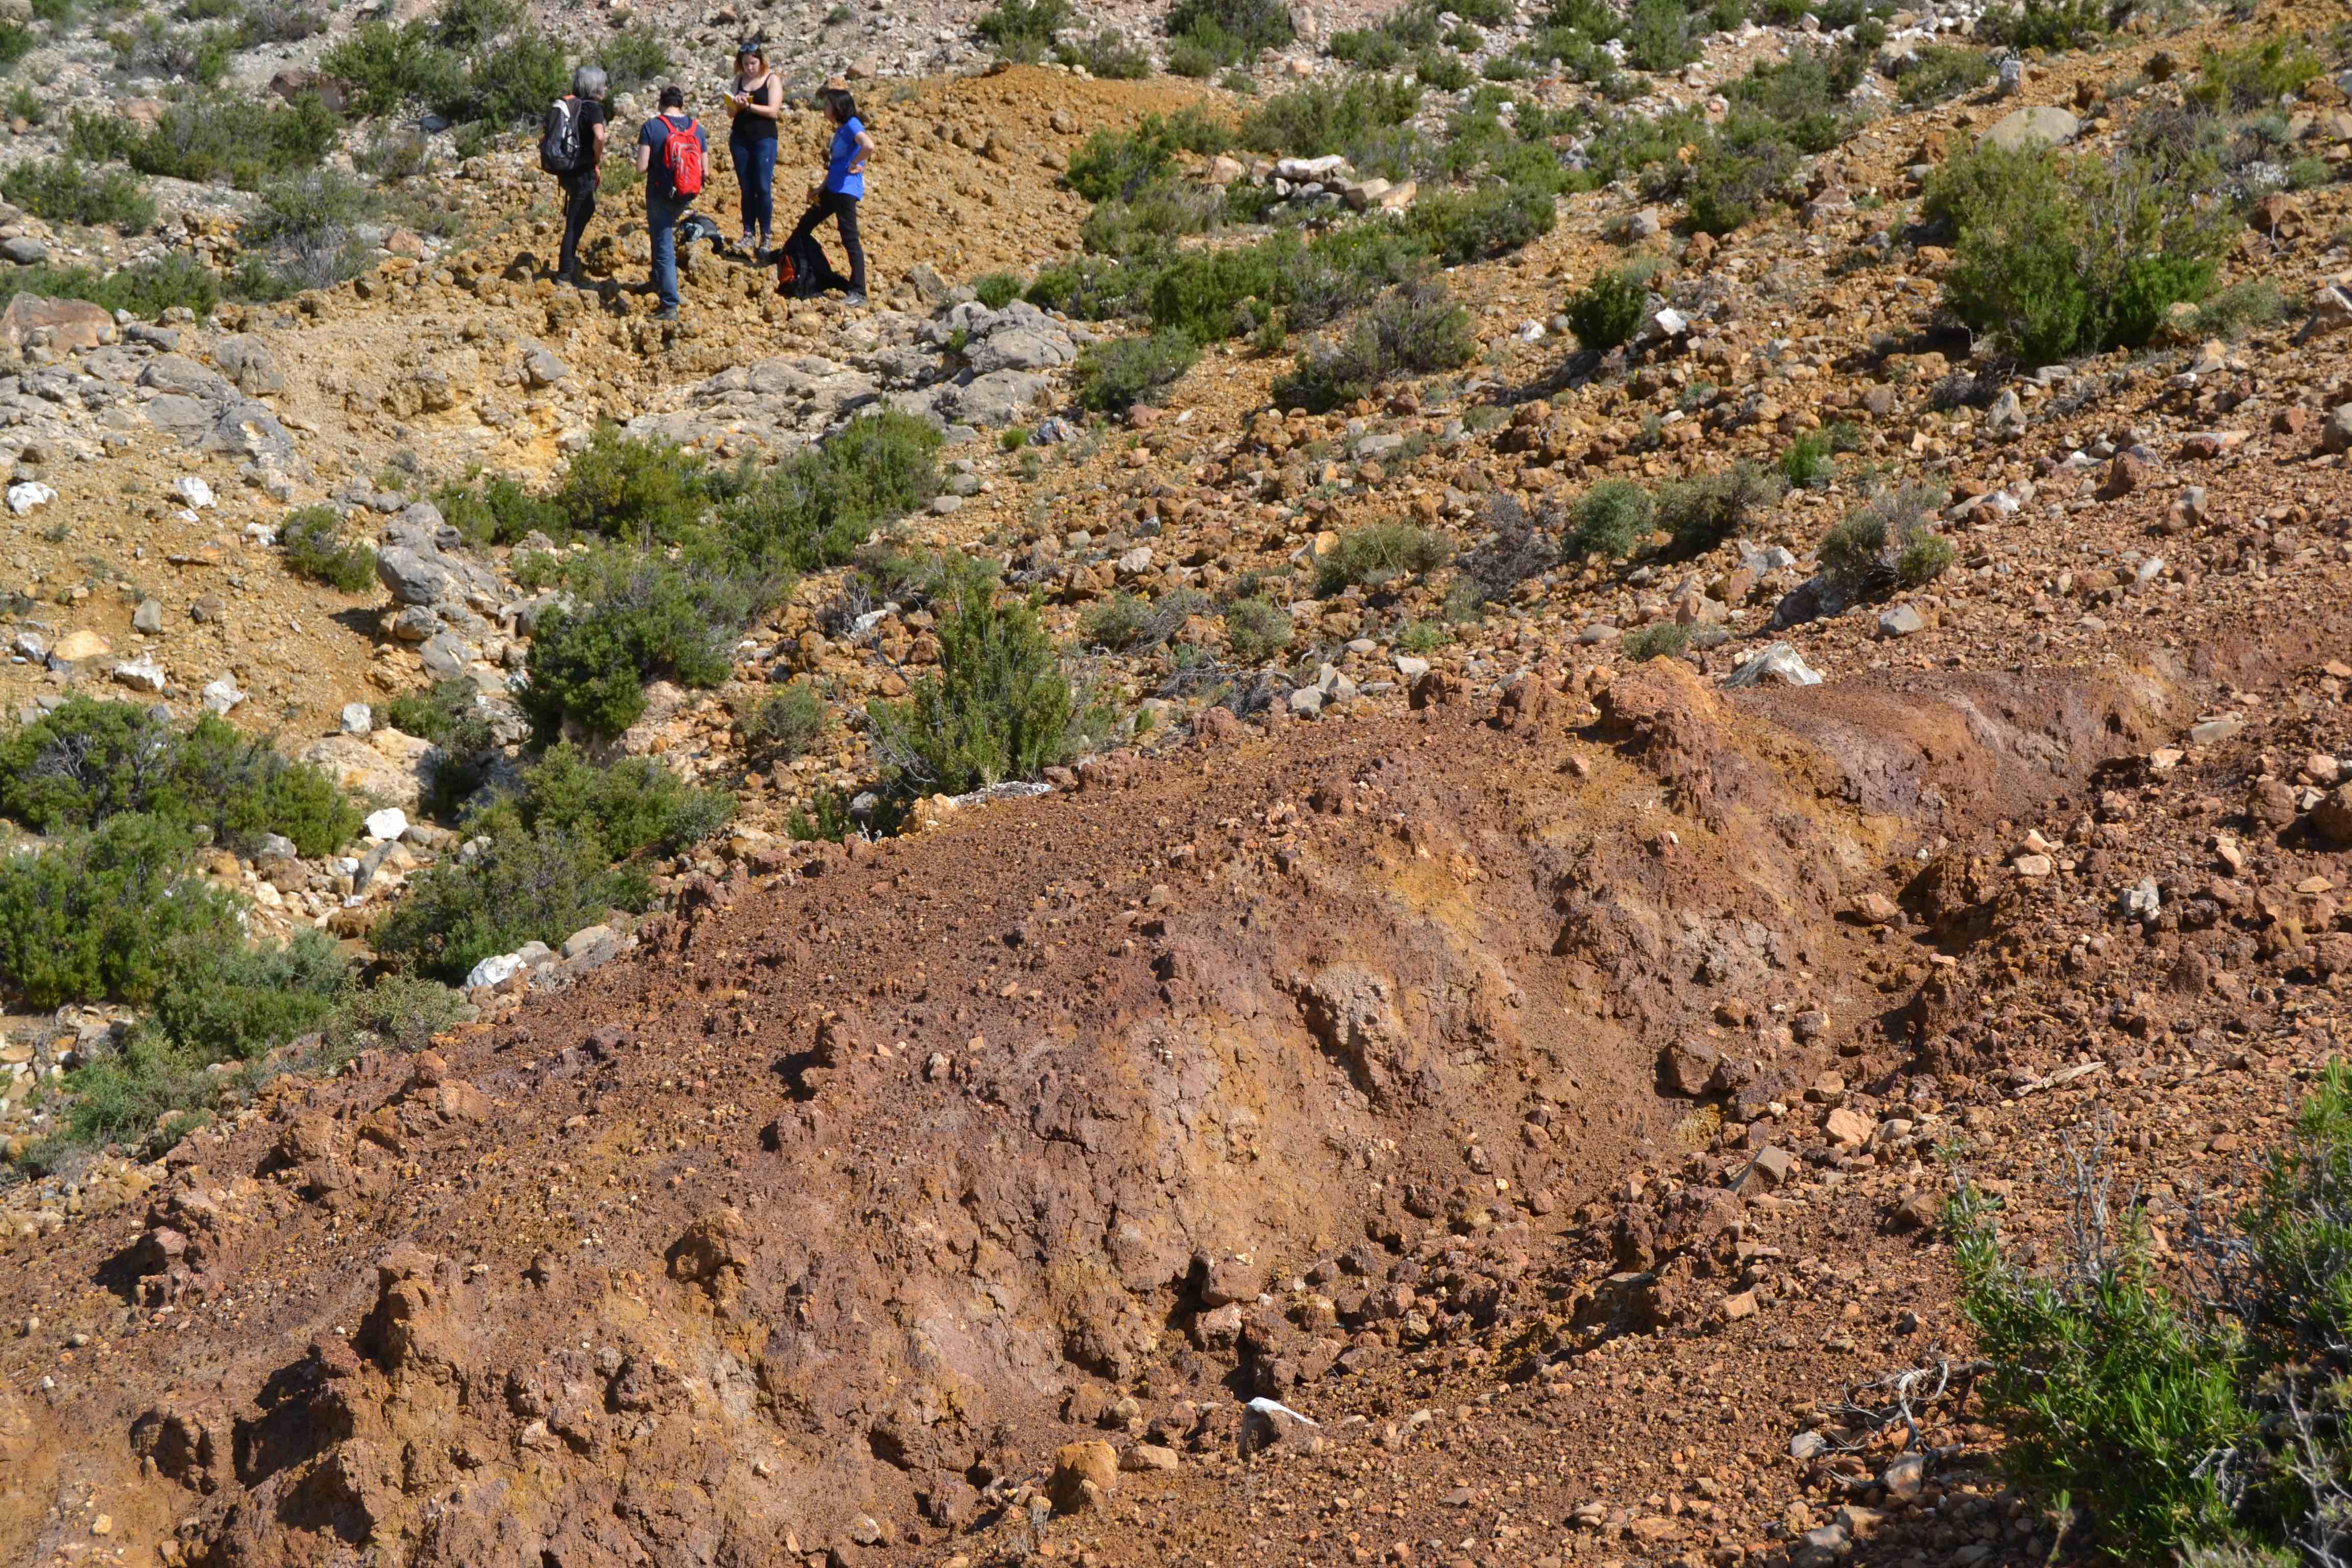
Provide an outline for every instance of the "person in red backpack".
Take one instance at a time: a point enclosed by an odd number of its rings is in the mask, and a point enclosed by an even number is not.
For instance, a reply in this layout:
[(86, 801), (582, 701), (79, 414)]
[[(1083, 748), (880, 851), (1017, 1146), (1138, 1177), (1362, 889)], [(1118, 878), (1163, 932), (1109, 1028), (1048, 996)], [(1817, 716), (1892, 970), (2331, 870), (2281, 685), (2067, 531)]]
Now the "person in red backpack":
[(680, 313), (674, 229), (702, 192), (708, 156), (708, 139), (698, 122), (685, 111), (684, 91), (675, 85), (663, 88), (659, 100), (660, 112), (641, 129), (636, 153), (636, 166), (646, 178), (646, 216), (651, 243), (651, 285), (660, 300), (657, 320), (676, 321)]

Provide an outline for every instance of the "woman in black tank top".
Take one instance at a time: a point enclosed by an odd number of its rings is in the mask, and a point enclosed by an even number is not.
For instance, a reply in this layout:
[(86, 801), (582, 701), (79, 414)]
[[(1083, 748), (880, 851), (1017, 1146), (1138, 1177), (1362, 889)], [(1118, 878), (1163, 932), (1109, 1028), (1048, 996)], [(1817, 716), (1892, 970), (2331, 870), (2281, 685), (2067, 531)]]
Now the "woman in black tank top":
[(764, 43), (749, 41), (737, 51), (735, 87), (725, 98), (733, 113), (728, 146), (741, 196), (742, 247), (764, 262), (772, 238), (773, 216), (772, 183), (777, 153), (778, 118), (782, 100), (782, 85), (764, 58)]

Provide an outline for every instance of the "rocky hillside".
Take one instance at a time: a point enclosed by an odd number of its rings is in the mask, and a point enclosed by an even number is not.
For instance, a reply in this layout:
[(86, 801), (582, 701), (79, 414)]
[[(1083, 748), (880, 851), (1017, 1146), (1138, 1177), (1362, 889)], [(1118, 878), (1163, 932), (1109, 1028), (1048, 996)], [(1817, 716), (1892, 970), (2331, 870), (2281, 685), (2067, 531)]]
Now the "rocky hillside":
[[(2352, 748), (2337, 718), (2352, 529), (2347, 46), (2293, 14), (1748, 8), (1624, 7), (777, 10), (31, 10), (14, 20), (20, 113), (0, 163), (7, 453), (0, 1058), (0, 1542), (23, 1562), (1382, 1562), (2020, 1564), (2138, 1549), (2119, 1511), (2038, 1485), (1962, 1298), (1973, 1205), (1998, 1199), (2004, 1255), (2054, 1268), (2083, 1228), (2066, 1170), (2095, 1168), (2173, 1279), (2338, 1047)], [(779, 297), (772, 268), (720, 243), (685, 244), (683, 321), (654, 320), (638, 192), (612, 171), (577, 289), (551, 278), (558, 212), (517, 105), (574, 58), (608, 62), (626, 125), (673, 76), (708, 102), (731, 38), (769, 29), (793, 79), (853, 75), (875, 128), (868, 305)], [(824, 131), (798, 108), (784, 122), (786, 192)], [(728, 239), (738, 205), (723, 163), (701, 207)]]

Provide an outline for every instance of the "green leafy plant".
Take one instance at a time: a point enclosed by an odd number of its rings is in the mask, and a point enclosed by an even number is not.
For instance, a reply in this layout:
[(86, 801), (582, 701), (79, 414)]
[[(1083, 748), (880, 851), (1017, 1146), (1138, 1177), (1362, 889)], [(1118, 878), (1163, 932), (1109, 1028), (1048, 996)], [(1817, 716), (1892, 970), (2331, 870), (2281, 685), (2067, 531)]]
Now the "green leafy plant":
[(1005, 58), (1024, 62), (1035, 62), (1054, 46), (1055, 35), (1076, 21), (1076, 12), (1067, 0), (1001, 0), (979, 19), (974, 29)]
[(1576, 504), (1570, 543), (1579, 553), (1612, 559), (1626, 556), (1645, 541), (1655, 528), (1655, 502), (1650, 493), (1638, 484), (1623, 479), (1608, 479), (1594, 485)]
[(378, 953), (419, 973), (452, 984), (459, 984), (481, 959), (514, 950), (531, 941), (559, 942), (574, 931), (602, 921), (610, 908), (644, 909), (651, 895), (641, 874), (614, 868), (599, 842), (551, 826), (530, 833), (510, 814), (500, 813), (488, 822), (470, 856), (440, 859), (412, 879), (409, 894), (379, 921), (371, 935)]
[(94, 170), (66, 158), (54, 158), (16, 164), (0, 177), (0, 195), (47, 221), (91, 226), (110, 225), (127, 234), (142, 233), (154, 225), (157, 208), (143, 188), (127, 174), (113, 170)]
[(519, 787), (478, 812), (468, 826), (476, 832), (491, 831), (509, 815), (525, 831), (542, 837), (551, 831), (595, 847), (606, 861), (625, 861), (650, 851), (672, 855), (710, 837), (727, 824), (733, 813), (732, 798), (721, 791), (696, 788), (653, 757), (625, 757), (605, 764), (567, 742), (550, 748), (522, 773)]
[(1591, 351), (1602, 352), (1625, 342), (1639, 330), (1647, 309), (1647, 275), (1627, 268), (1597, 274), (1584, 288), (1570, 298), (1566, 313), (1580, 344)]
[(1144, 337), (1120, 338), (1089, 348), (1081, 357), (1077, 369), (1080, 383), (1079, 401), (1087, 407), (1107, 412), (1120, 412), (1155, 395), (1181, 376), (1199, 358), (1199, 349), (1190, 335), (1180, 329), (1166, 329)]
[(800, 679), (748, 704), (737, 721), (747, 757), (759, 767), (798, 759), (824, 734), (829, 713), (813, 681)]
[(1783, 476), (1743, 459), (1727, 469), (1668, 482), (1659, 488), (1656, 500), (1659, 525), (1672, 534), (1675, 552), (1685, 556), (1701, 554), (1737, 534), (1754, 515), (1777, 502), (1787, 487)]
[(1658, 621), (1627, 633), (1620, 639), (1620, 650), (1629, 662), (1639, 663), (1660, 658), (1675, 657), (1687, 650), (1691, 639), (1688, 628), (1674, 621)]
[(1450, 541), (1440, 531), (1402, 523), (1371, 523), (1341, 533), (1330, 550), (1317, 563), (1316, 592), (1326, 598), (1354, 585), (1379, 589), (1406, 576), (1423, 575), (1444, 565), (1453, 555)]
[(1365, 396), (1394, 375), (1457, 368), (1475, 354), (1476, 343), (1468, 312), (1442, 284), (1427, 283), (1397, 289), (1368, 309), (1352, 331), (1335, 343), (1310, 345), (1291, 374), (1276, 383), (1272, 395), (1280, 405), (1320, 412)]
[(974, 279), (972, 287), (979, 301), (992, 310), (1000, 310), (1019, 297), (1024, 289), (1022, 280), (1013, 274), (1000, 271), (984, 274)]
[(351, 595), (366, 591), (375, 584), (375, 554), (366, 543), (344, 538), (341, 519), (334, 508), (322, 504), (300, 509), (288, 515), (280, 525), (278, 538), (289, 569)]
[(190, 860), (195, 839), (186, 826), (135, 812), (110, 816), (92, 831), (64, 833), (40, 852), (0, 857), (0, 980), (35, 1009), (100, 1001), (142, 1004), (149, 999), (163, 975), (164, 949), (182, 937), (199, 936), (219, 942), (236, 940), (237, 900), (193, 874)]
[(1205, 77), (1213, 68), (1250, 62), (1260, 51), (1286, 47), (1296, 38), (1288, 6), (1280, 0), (1178, 0), (1168, 11), (1163, 26), (1171, 42), (1170, 67), (1174, 71), (1178, 48), (1199, 62), (1202, 68), (1177, 73)]
[(1073, 753), (1091, 716), (1061, 668), (1060, 658), (1031, 605), (1018, 599), (1000, 601), (992, 574), (983, 565), (956, 554), (944, 560), (932, 602), (940, 648), (938, 673), (919, 676), (903, 702), (869, 702), (867, 714), (874, 749), (884, 763), (889, 792), (902, 799), (936, 793), (956, 795), (1010, 779), (1034, 778)]
[(60, 268), (46, 265), (12, 268), (0, 276), (8, 289), (55, 299), (81, 299), (152, 321), (173, 307), (185, 308), (200, 317), (207, 314), (220, 302), (220, 279), (198, 259), (179, 252), (103, 273), (82, 268)]
[(1295, 634), (1295, 623), (1288, 613), (1262, 596), (1252, 595), (1234, 600), (1226, 605), (1223, 613), (1229, 650), (1236, 660), (1245, 664), (1261, 664), (1290, 645)]
[(1918, 108), (1938, 104), (1979, 88), (1993, 78), (1993, 64), (1987, 51), (1963, 46), (1929, 44), (1920, 47), (1897, 79), (1898, 96), (1905, 105)]
[(1930, 519), (1935, 502), (1934, 492), (1925, 486), (1907, 484), (1874, 495), (1829, 531), (1819, 548), (1819, 567), (1833, 591), (1849, 603), (1864, 600), (1898, 586), (1917, 587), (1933, 579), (1953, 560), (1953, 547), (1934, 531)]

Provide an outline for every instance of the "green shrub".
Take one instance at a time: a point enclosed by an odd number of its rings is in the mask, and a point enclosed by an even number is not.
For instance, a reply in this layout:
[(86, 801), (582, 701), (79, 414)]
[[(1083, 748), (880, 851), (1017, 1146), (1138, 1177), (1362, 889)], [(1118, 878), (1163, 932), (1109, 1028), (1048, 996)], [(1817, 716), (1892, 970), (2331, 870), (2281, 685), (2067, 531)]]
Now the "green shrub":
[(1948, 571), (1957, 559), (1957, 547), (1948, 537), (1930, 531), (1916, 531), (1904, 541), (1894, 560), (1896, 585), (1907, 591), (1915, 591), (1930, 584)]
[(154, 225), (157, 210), (152, 200), (134, 179), (119, 170), (95, 170), (67, 158), (53, 158), (17, 164), (0, 176), (0, 195), (36, 216), (54, 223), (113, 226), (126, 234), (142, 233)]
[(1577, 502), (1570, 539), (1571, 547), (1580, 554), (1614, 559), (1628, 555), (1647, 539), (1655, 529), (1655, 502), (1648, 490), (1630, 480), (1612, 479), (1600, 481)]
[(1395, 290), (1370, 308), (1349, 333), (1336, 344), (1316, 344), (1301, 356), (1295, 372), (1276, 383), (1272, 394), (1278, 405), (1320, 412), (1368, 396), (1392, 375), (1457, 368), (1476, 353), (1470, 315), (1443, 285), (1423, 284)]
[(1639, 663), (1660, 658), (1679, 656), (1688, 648), (1691, 638), (1688, 628), (1675, 621), (1658, 621), (1626, 633), (1620, 641), (1620, 650), (1629, 662)]
[(509, 476), (493, 475), (443, 486), (435, 491), (432, 500), (446, 520), (472, 544), (514, 544), (534, 531), (559, 542), (570, 536), (571, 524), (562, 506), (551, 498), (538, 496)]
[(70, 153), (91, 163), (120, 158), (138, 173), (205, 184), (225, 179), (241, 189), (258, 189), (268, 181), (316, 170), (328, 151), (338, 143), (340, 127), (313, 93), (279, 105), (233, 93), (204, 92), (169, 101), (153, 125), (143, 130), (125, 119), (75, 111), (66, 140)]
[(1597, 274), (1589, 284), (1570, 298), (1567, 311), (1571, 330), (1584, 349), (1602, 353), (1631, 340), (1644, 320), (1648, 300), (1647, 275), (1629, 268)]
[(1800, 160), (1795, 150), (1779, 140), (1763, 136), (1745, 141), (1719, 135), (1703, 142), (1681, 183), (1686, 215), (1693, 228), (1714, 235), (1727, 234), (1749, 222), (1794, 174)]
[(1089, 348), (1082, 356), (1077, 368), (1080, 379), (1079, 402), (1087, 408), (1118, 413), (1159, 393), (1187, 372), (1198, 359), (1199, 351), (1189, 333), (1178, 329), (1166, 329), (1144, 337), (1120, 338)]
[(1992, 5), (1979, 17), (1974, 36), (1988, 42), (2015, 49), (2039, 48), (2055, 50), (2094, 46), (2111, 29), (2111, 0), (2024, 0), (2021, 5)]
[(1784, 451), (1780, 466), (1782, 476), (1790, 487), (1801, 489), (1827, 479), (1833, 466), (1830, 440), (1822, 432), (1806, 432), (1797, 437)]
[(1956, 231), (1953, 264), (1946, 279), (1946, 300), (1961, 319), (2031, 363), (2054, 363), (2083, 353), (2147, 342), (2174, 302), (2200, 300), (2212, 289), (2218, 259), (2230, 241), (2231, 226), (2221, 204), (2204, 202), (2199, 182), (2133, 154), (2110, 163), (2091, 156), (2066, 162), (2037, 145), (2012, 152), (1990, 145), (1948, 161), (1929, 182), (1923, 210)]
[(279, 526), (279, 542), (289, 570), (352, 595), (364, 592), (375, 584), (375, 554), (366, 543), (343, 538), (341, 519), (333, 507), (321, 504), (300, 509), (289, 515)]
[(1115, 29), (1105, 28), (1074, 44), (1060, 45), (1055, 53), (1063, 63), (1081, 68), (1100, 79), (1142, 79), (1151, 75), (1151, 58), (1148, 53), (1135, 46)]
[(1938, 104), (1979, 88), (1991, 79), (1994, 67), (1988, 51), (1961, 46), (1931, 44), (1921, 47), (1898, 79), (1898, 94), (1903, 104), (1916, 109)]
[(1341, 533), (1331, 550), (1317, 563), (1317, 594), (1328, 598), (1353, 584), (1379, 590), (1405, 576), (1423, 575), (1445, 564), (1452, 555), (1452, 544), (1441, 531), (1401, 523), (1373, 523)]
[(1750, 135), (1785, 142), (1800, 152), (1814, 155), (1836, 146), (1853, 129), (1856, 121), (1848, 107), (1850, 97), (1868, 68), (1868, 51), (1852, 47), (1810, 48), (1800, 46), (1783, 61), (1761, 61), (1726, 89), (1735, 112), (1726, 130), (1737, 135), (1740, 121), (1755, 124)]
[(714, 688), (730, 675), (732, 646), (751, 616), (770, 596), (762, 586), (708, 563), (642, 559), (618, 552), (597, 558), (575, 578), (574, 592), (587, 600), (586, 608), (550, 610), (532, 642), (520, 705), (542, 744), (555, 740), (570, 721), (599, 740), (618, 736), (644, 714), (646, 680), (661, 675), (688, 687)]
[(498, 745), (497, 726), (478, 688), (470, 679), (452, 677), (425, 690), (401, 693), (378, 709), (375, 718), (383, 726), (432, 742), (438, 751), (422, 805), (430, 815), (443, 818), (452, 817), (482, 785)]
[(999, 603), (993, 575), (987, 568), (962, 556), (950, 555), (932, 599), (940, 649), (938, 673), (919, 676), (903, 702), (872, 701), (868, 707), (869, 731), (890, 793), (903, 799), (936, 793), (960, 795), (1005, 780), (1034, 777), (1072, 754), (1089, 715), (1061, 668), (1059, 658), (1032, 605), (1015, 599)]
[(0, 72), (12, 69), (42, 41), (40, 32), (24, 22), (0, 22)]
[(1451, 267), (1517, 250), (1552, 229), (1557, 219), (1553, 190), (1543, 186), (1485, 185), (1466, 190), (1450, 189), (1435, 192), (1415, 202), (1405, 214), (1405, 231), (1431, 252), (1442, 265)]
[(672, 59), (667, 44), (649, 27), (635, 26), (614, 32), (597, 49), (594, 61), (606, 71), (610, 90), (619, 93), (645, 87), (663, 78), (670, 69)]
[[(1287, 46), (1296, 37), (1287, 5), (1282, 0), (1175, 0), (1163, 23), (1168, 37), (1212, 68), (1252, 61), (1261, 51)], [(1208, 75), (1208, 69), (1181, 74)], [(1171, 51), (1171, 69), (1174, 69), (1175, 53)]]
[(974, 295), (981, 303), (992, 310), (1000, 310), (1019, 297), (1023, 291), (1022, 280), (1013, 274), (1000, 271), (984, 274), (973, 281)]
[(1619, 37), (1626, 47), (1626, 62), (1637, 69), (1655, 73), (1676, 72), (1697, 58), (1699, 52), (1683, 0), (1633, 0)]
[(237, 900), (193, 874), (189, 860), (195, 840), (186, 825), (131, 812), (108, 816), (94, 831), (64, 833), (40, 851), (0, 856), (0, 980), (36, 1010), (104, 1000), (139, 1005), (148, 1000), (163, 975), (165, 949), (180, 938), (195, 936), (226, 942), (238, 938)]
[(1191, 618), (1210, 613), (1213, 606), (1206, 595), (1194, 589), (1178, 588), (1148, 605), (1130, 595), (1121, 594), (1090, 607), (1081, 617), (1081, 634), (1088, 643), (1116, 650), (1141, 653), (1169, 643)]
[(1684, 479), (1661, 486), (1656, 496), (1659, 525), (1672, 534), (1674, 551), (1685, 557), (1703, 553), (1736, 535), (1754, 515), (1777, 502), (1787, 487), (1782, 476), (1742, 458), (1727, 470)]
[(1365, 76), (1348, 79), (1343, 84), (1313, 84), (1269, 98), (1243, 117), (1235, 139), (1244, 146), (1262, 153), (1306, 157), (1351, 153), (1376, 132), (1408, 122), (1419, 107), (1420, 86), (1402, 77)]
[(1037, 61), (1053, 45), (1055, 33), (1076, 22), (1076, 14), (1068, 0), (1001, 0), (979, 19), (974, 29), (1005, 58), (1028, 63)]
[(1229, 649), (1235, 659), (1252, 665), (1262, 663), (1289, 645), (1295, 634), (1295, 623), (1290, 614), (1261, 596), (1253, 595), (1234, 600), (1223, 611)]
[(708, 478), (700, 458), (670, 442), (631, 437), (608, 422), (596, 427), (588, 444), (570, 458), (563, 480), (551, 498), (569, 529), (646, 545), (677, 543), (689, 533), (709, 503)]
[(2236, 339), (2259, 327), (2273, 325), (2286, 319), (2291, 310), (2290, 302), (2275, 283), (2266, 279), (2251, 279), (2217, 290), (2198, 307), (2195, 330), (2203, 336)]
[(1442, 92), (1457, 92), (1469, 86), (1473, 79), (1471, 68), (1461, 56), (1448, 49), (1433, 49), (1423, 53), (1416, 59), (1414, 70), (1416, 79), (1424, 86)]
[(2232, 50), (2217, 50), (2208, 44), (2200, 52), (2197, 80), (2187, 95), (2189, 101), (2213, 113), (2244, 112), (2275, 107), (2326, 73), (2325, 63), (2302, 37), (2281, 34), (2250, 42)]
[(458, 67), (433, 43), (426, 28), (415, 24), (396, 27), (379, 19), (363, 23), (320, 58), (320, 72), (347, 85), (354, 112), (370, 117), (394, 112), (407, 103), (435, 96)]
[(942, 437), (926, 421), (892, 409), (855, 418), (821, 444), (801, 448), (719, 509), (718, 524), (728, 557), (740, 568), (780, 579), (787, 573), (810, 572), (845, 563), (873, 532), (929, 501), (940, 487), (935, 460)]
[(175, 939), (163, 955), (148, 1022), (175, 1047), (203, 1064), (253, 1060), (300, 1035), (320, 1028), (352, 990), (352, 964), (332, 939), (316, 928), (299, 928), (287, 941), (251, 945), (210, 932)]
[(675, 772), (651, 757), (625, 757), (606, 764), (594, 762), (578, 748), (566, 742), (551, 747), (523, 773), (519, 788), (478, 813), (473, 826), (481, 831), (497, 817), (510, 814), (525, 831), (542, 836), (551, 831), (593, 845), (607, 861), (625, 861), (651, 851), (673, 855), (714, 835), (732, 817), (733, 801), (726, 793), (692, 787)]
[(650, 899), (650, 887), (639, 873), (614, 868), (597, 841), (551, 826), (528, 832), (511, 814), (499, 813), (486, 823), (482, 839), (470, 857), (449, 857), (425, 868), (412, 880), (408, 896), (377, 923), (371, 936), (377, 952), (413, 972), (458, 984), (481, 959), (517, 949), (530, 941), (558, 943), (573, 931), (604, 920), (609, 908), (643, 909)]
[(217, 277), (200, 261), (186, 254), (173, 253), (152, 261), (138, 263), (101, 274), (84, 268), (16, 267), (0, 274), (0, 288), (46, 298), (86, 300), (111, 310), (126, 310), (145, 321), (158, 320), (167, 309), (183, 306), (200, 317), (209, 314), (222, 298)]
[[(1930, 520), (1935, 496), (1927, 486), (1907, 484), (1896, 489), (1878, 493), (1829, 531), (1819, 548), (1819, 568), (1833, 591), (1849, 603), (1866, 599), (1898, 585), (1917, 586), (1951, 562), (1950, 545), (1935, 533)], [(1912, 552), (1911, 582), (1905, 582), (1902, 562)], [(1931, 565), (1935, 568), (1923, 579), (1917, 574)], [(1944, 544), (1940, 553), (1927, 540)]]
[(184, 734), (155, 710), (128, 702), (104, 702), (76, 697), (0, 741), (0, 814), (44, 833), (98, 827), (117, 816), (141, 816), (176, 828), (208, 830), (213, 838), (246, 847), (270, 832), (288, 837), (306, 857), (331, 853), (356, 832), (362, 814), (328, 777), (310, 766), (288, 761), (267, 738), (244, 736), (215, 715), (205, 714)]
[(737, 721), (746, 755), (755, 766), (764, 767), (798, 759), (821, 737), (828, 722), (828, 710), (812, 681), (801, 679), (747, 705)]

